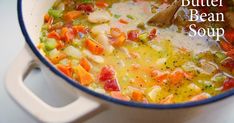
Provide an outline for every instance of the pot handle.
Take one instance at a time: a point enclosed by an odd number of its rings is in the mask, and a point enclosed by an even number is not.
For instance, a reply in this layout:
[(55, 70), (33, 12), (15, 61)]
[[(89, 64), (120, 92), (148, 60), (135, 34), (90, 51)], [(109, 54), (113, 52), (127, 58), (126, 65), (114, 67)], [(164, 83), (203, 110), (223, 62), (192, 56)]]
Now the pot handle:
[(47, 104), (38, 97), (30, 90), (26, 87), (23, 81), (24, 78), (32, 65), (33, 64), (35, 64), (35, 61), (25, 47), (20, 53), (18, 57), (15, 60), (13, 64), (11, 64), (10, 68), (7, 73), (6, 76), (6, 88), (9, 93), (15, 100), (17, 102), (30, 113), (37, 118), (43, 122), (70, 122), (83, 117), (96, 110), (100, 107), (100, 104), (94, 101), (92, 101), (84, 97), (78, 97), (78, 99), (71, 103), (63, 107), (53, 107)]

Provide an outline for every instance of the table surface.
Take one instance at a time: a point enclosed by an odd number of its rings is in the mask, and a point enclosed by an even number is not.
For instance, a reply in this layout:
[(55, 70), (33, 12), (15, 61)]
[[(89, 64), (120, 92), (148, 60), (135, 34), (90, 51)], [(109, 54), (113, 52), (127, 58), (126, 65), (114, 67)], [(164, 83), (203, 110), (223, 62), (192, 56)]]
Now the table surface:
[[(1, 41), (0, 50), (0, 105), (0, 123), (16, 123), (20, 122), (25, 123), (34, 123), (38, 122), (27, 113), (18, 106), (7, 93), (5, 88), (4, 85), (4, 76), (6, 71), (10, 64), (10, 63), (14, 63), (13, 61), (14, 59), (22, 48), (23, 48), (24, 44), (24, 39), (22, 35), (18, 24), (17, 19), (16, 0), (0, 0), (0, 15), (2, 16), (0, 22), (0, 36), (1, 38), (0, 43)], [(194, 116), (194, 118), (189, 120), (192, 123), (193, 123), (197, 122), (196, 118), (197, 119), (202, 122), (206, 122), (219, 123), (219, 122), (226, 123), (233, 123), (234, 119), (234, 100), (232, 100), (231, 102), (230, 100), (230, 105), (226, 105), (219, 109), (205, 114), (204, 115)], [(32, 73), (34, 84), (35, 85), (31, 87), (33, 88), (42, 88), (38, 85), (34, 83), (36, 82), (43, 82), (42, 77), (37, 74), (41, 74), (37, 71), (36, 71)], [(41, 92), (47, 93), (42, 90)], [(28, 81), (31, 82), (32, 80)]]

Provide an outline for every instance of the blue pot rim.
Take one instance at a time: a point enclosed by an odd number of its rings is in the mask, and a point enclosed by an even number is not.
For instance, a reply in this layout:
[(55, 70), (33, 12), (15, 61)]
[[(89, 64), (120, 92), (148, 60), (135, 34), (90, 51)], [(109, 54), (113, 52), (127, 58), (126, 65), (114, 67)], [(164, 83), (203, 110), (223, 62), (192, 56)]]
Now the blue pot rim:
[(195, 102), (191, 102), (175, 104), (162, 105), (160, 104), (146, 104), (119, 100), (93, 91), (76, 83), (75, 81), (66, 76), (60, 72), (55, 68), (54, 68), (52, 64), (45, 59), (37, 49), (37, 48), (32, 41), (28, 33), (23, 19), (22, 6), (22, 0), (17, 0), (17, 7), (18, 21), (22, 32), (26, 42), (33, 52), (45, 66), (47, 66), (51, 71), (71, 85), (76, 88), (86, 93), (98, 98), (105, 100), (105, 101), (121, 105), (126, 106), (138, 108), (151, 109), (176, 109), (194, 107), (199, 106), (216, 102), (231, 96), (234, 95), (234, 89), (212, 97), (207, 99)]

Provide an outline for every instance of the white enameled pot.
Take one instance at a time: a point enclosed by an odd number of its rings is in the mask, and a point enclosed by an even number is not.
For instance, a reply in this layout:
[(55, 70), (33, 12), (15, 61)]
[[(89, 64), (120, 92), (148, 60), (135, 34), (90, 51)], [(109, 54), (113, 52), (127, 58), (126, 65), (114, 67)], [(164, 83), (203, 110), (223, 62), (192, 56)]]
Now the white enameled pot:
[[(15, 100), (18, 103), (27, 111), (40, 121), (45, 122), (70, 122), (76, 120), (80, 121), (95, 115), (100, 114), (102, 110), (105, 116), (101, 121), (97, 120), (96, 122), (108, 123), (109, 122), (127, 122), (125, 123), (132, 122), (136, 123), (141, 122), (172, 122), (182, 122), (187, 120), (196, 114), (210, 108), (215, 108), (226, 103), (230, 99), (223, 101), (218, 101), (234, 94), (234, 90), (229, 91), (217, 96), (202, 101), (179, 104), (164, 105), (148, 104), (140, 104), (132, 102), (127, 102), (115, 99), (92, 91), (86, 88), (81, 86), (58, 71), (40, 54), (36, 47), (39, 40), (40, 28), (43, 22), (43, 16), (52, 5), (55, 0), (18, 0), (18, 17), (21, 29), (26, 41), (26, 45), (14, 62), (10, 67), (10, 68), (6, 75), (6, 87), (8, 92)], [(62, 107), (54, 107), (47, 104), (34, 94), (31, 90), (27, 88), (23, 82), (24, 78), (30, 70), (35, 65), (39, 67), (49, 80), (50, 85), (54, 87), (68, 92), (72, 95), (76, 95), (78, 98), (74, 102)], [(208, 104), (210, 105), (203, 105)]]

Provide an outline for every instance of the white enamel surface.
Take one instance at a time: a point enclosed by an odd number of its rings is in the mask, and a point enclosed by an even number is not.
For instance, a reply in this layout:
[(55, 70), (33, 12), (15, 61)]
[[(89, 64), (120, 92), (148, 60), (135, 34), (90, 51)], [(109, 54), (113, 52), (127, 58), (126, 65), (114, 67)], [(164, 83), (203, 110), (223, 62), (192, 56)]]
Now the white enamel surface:
[[(219, 115), (219, 111), (225, 112), (225, 110), (229, 110), (231, 105), (230, 101), (233, 101), (233, 98), (230, 98), (224, 101), (220, 101), (220, 102), (200, 107), (184, 109), (182, 110), (158, 110), (140, 109), (122, 106), (117, 105), (112, 103), (108, 103), (104, 101), (101, 101), (74, 88), (70, 86), (64, 81), (53, 73), (45, 66), (41, 64), (41, 68), (44, 74), (49, 78), (48, 84), (56, 88), (60, 88), (66, 90), (71, 93), (75, 95), (82, 95), (90, 99), (95, 100), (92, 102), (97, 102), (104, 103), (103, 105), (109, 109), (108, 111), (104, 112), (89, 120), (88, 122), (93, 123), (99, 122), (106, 123), (112, 122), (113, 123), (120, 123), (118, 122), (126, 123), (133, 122), (137, 123), (148, 122), (166, 122), (170, 123), (185, 122), (194, 123), (199, 122), (207, 122), (212, 121), (218, 123), (222, 121), (224, 122), (231, 123), (230, 121), (225, 120), (225, 116), (223, 116), (223, 119), (218, 119)], [(38, 42), (39, 33), (43, 18), (43, 14), (46, 12), (53, 2), (52, 0), (23, 0), (23, 8), (24, 18), (26, 25), (28, 31), (34, 43)], [(76, 114), (72, 114), (73, 110), (79, 110), (76, 108), (68, 112), (72, 115), (78, 115)], [(37, 115), (36, 117), (40, 119), (41, 117)], [(25, 110), (29, 111), (32, 109), (27, 109)], [(33, 111), (36, 112), (41, 109)], [(213, 114), (210, 116), (206, 114)], [(16, 102), (20, 100), (18, 96), (18, 100)], [(60, 117), (57, 117), (59, 121)], [(45, 114), (48, 115), (53, 115), (51, 114)], [(81, 113), (86, 113), (85, 111)], [(213, 120), (215, 118), (218, 120)], [(50, 118), (52, 117), (47, 117)]]
[[(26, 87), (24, 82), (23, 81), (24, 77), (30, 68), (35, 62), (34, 58), (32, 56), (29, 51), (25, 48), (20, 52), (20, 53), (18, 57), (14, 61), (19, 64), (12, 64), (8, 71), (6, 75), (6, 87), (8, 91), (11, 95), (19, 104), (33, 115), (43, 122), (70, 122), (89, 114), (90, 113), (98, 108), (99, 108), (100, 104), (96, 102), (81, 96), (79, 96), (76, 100), (69, 104), (65, 106), (61, 107), (53, 107), (47, 104), (39, 98), (31, 91)], [(16, 76), (12, 77), (12, 74)], [(73, 109), (78, 109), (76, 110)]]
[(35, 44), (39, 42), (40, 31), (41, 25), (42, 27), (44, 15), (52, 5), (54, 1), (55, 0), (22, 0), (22, 11), (25, 25), (29, 35), (30, 35), (30, 37)]

